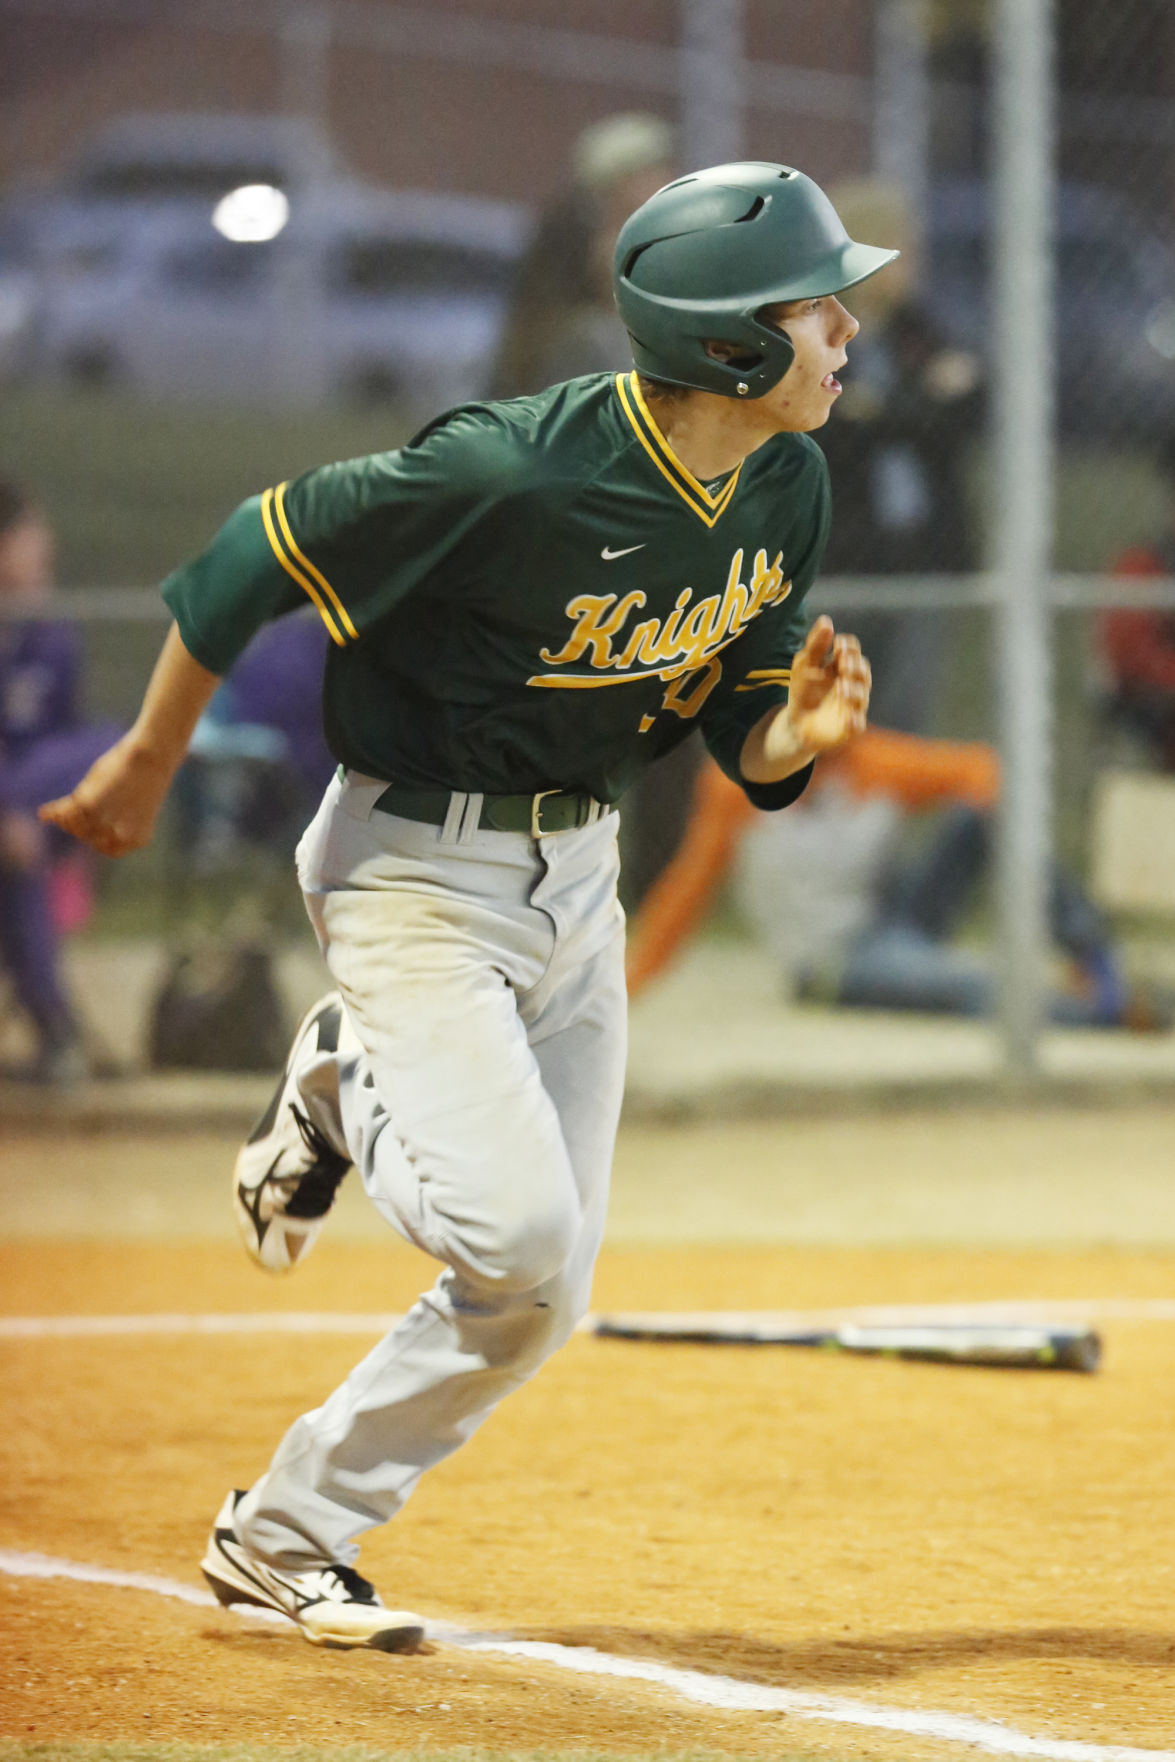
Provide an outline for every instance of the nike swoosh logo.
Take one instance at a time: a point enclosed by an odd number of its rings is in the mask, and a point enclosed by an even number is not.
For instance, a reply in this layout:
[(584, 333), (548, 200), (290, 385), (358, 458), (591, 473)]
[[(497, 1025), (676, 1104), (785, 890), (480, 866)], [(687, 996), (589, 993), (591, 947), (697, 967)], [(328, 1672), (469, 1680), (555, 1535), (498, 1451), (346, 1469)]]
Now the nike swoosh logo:
[(640, 544), (622, 549), (615, 550), (605, 546), (600, 553), (603, 560), (614, 560), (644, 548), (644, 544)]

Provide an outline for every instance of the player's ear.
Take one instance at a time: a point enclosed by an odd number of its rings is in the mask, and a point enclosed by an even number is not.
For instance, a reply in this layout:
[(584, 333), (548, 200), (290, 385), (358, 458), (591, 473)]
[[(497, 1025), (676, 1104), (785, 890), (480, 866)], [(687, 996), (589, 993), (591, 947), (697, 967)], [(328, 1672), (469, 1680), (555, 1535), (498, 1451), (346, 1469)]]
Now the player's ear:
[(728, 362), (733, 359), (737, 351), (735, 345), (718, 339), (709, 339), (704, 344), (704, 348), (707, 355), (714, 360), (722, 362)]

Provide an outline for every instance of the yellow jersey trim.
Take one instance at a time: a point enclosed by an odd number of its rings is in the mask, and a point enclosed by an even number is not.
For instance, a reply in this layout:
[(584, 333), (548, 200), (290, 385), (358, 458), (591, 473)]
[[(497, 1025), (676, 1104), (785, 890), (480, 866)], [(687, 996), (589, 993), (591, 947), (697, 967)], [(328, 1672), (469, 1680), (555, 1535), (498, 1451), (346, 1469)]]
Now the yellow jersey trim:
[(640, 390), (638, 374), (635, 370), (627, 374), (617, 374), (616, 385), (622, 408), (637, 437), (656, 467), (682, 498), (708, 527), (713, 528), (733, 498), (742, 468), (741, 462), (717, 496), (712, 495), (678, 458), (659, 428)]
[[(275, 556), (283, 569), (307, 595), (318, 611), (333, 641), (339, 646), (345, 646), (347, 638), (336, 621), (335, 610), (341, 617), (341, 621), (352, 635), (357, 634), (333, 591), (321, 576), (307, 561), (294, 543), (280, 498), (285, 486), (284, 482), (277, 490), (267, 489), (261, 499), (261, 514), (266, 535)], [(275, 520), (275, 513), (287, 538), (290, 548), (304, 567), (299, 567), (287, 553)], [(307, 571), (311, 571), (329, 595), (330, 606)]]
[(284, 481), (274, 491), (274, 504), (276, 513), (291, 556), (313, 579), (325, 594), (343, 628), (351, 638), (357, 639), (358, 633), (334, 589), (312, 562), (302, 553), (293, 537), (284, 508), (284, 493), (287, 485)]
[(584, 675), (552, 675), (532, 676), (526, 680), (527, 686), (554, 689), (585, 690), (598, 689), (653, 679), (665, 680), (668, 676), (667, 672), (644, 672), (617, 676), (599, 677)]
[(344, 646), (346, 639), (340, 632), (315, 586), (308, 577), (291, 562), (284, 551), (275, 526), (272, 511), (275, 498), (273, 490), (267, 489), (261, 498), (261, 514), (267, 538), (276, 557), (282, 567), (308, 596), (316, 607), (333, 641), (340, 646)]
[(684, 679), (712, 665), (717, 655), (739, 638), (741, 631), (727, 638), (697, 661), (690, 664), (679, 661), (667, 664), (663, 667), (603, 676), (592, 674), (551, 674), (532, 676), (526, 680), (526, 686), (556, 689), (595, 689), (655, 679), (668, 682)]
[(734, 689), (736, 693), (753, 691), (771, 686), (791, 686), (791, 668), (779, 669), (751, 669), (746, 676), (747, 683), (738, 684)]

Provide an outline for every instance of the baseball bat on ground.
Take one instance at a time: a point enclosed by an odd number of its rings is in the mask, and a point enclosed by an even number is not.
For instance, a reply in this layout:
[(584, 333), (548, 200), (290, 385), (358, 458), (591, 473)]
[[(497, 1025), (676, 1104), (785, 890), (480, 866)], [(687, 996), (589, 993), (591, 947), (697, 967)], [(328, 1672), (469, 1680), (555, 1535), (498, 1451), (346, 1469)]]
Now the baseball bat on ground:
[(1091, 1327), (1011, 1322), (879, 1325), (841, 1324), (818, 1327), (789, 1325), (746, 1314), (724, 1317), (720, 1314), (663, 1314), (649, 1312), (590, 1316), (586, 1330), (599, 1337), (650, 1342), (801, 1346), (829, 1351), (933, 1362), (987, 1366), (1074, 1370), (1090, 1374), (1098, 1368), (1101, 1354), (1100, 1336)]

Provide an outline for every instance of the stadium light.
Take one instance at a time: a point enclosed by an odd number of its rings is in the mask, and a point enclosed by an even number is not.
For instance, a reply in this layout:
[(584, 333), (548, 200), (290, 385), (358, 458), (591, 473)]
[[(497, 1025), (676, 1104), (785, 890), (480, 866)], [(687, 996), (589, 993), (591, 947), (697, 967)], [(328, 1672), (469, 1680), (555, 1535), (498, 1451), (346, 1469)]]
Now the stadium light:
[(288, 197), (279, 189), (269, 184), (251, 184), (232, 189), (217, 203), (212, 216), (212, 225), (223, 237), (232, 242), (266, 242), (276, 237), (288, 223), (290, 208)]

